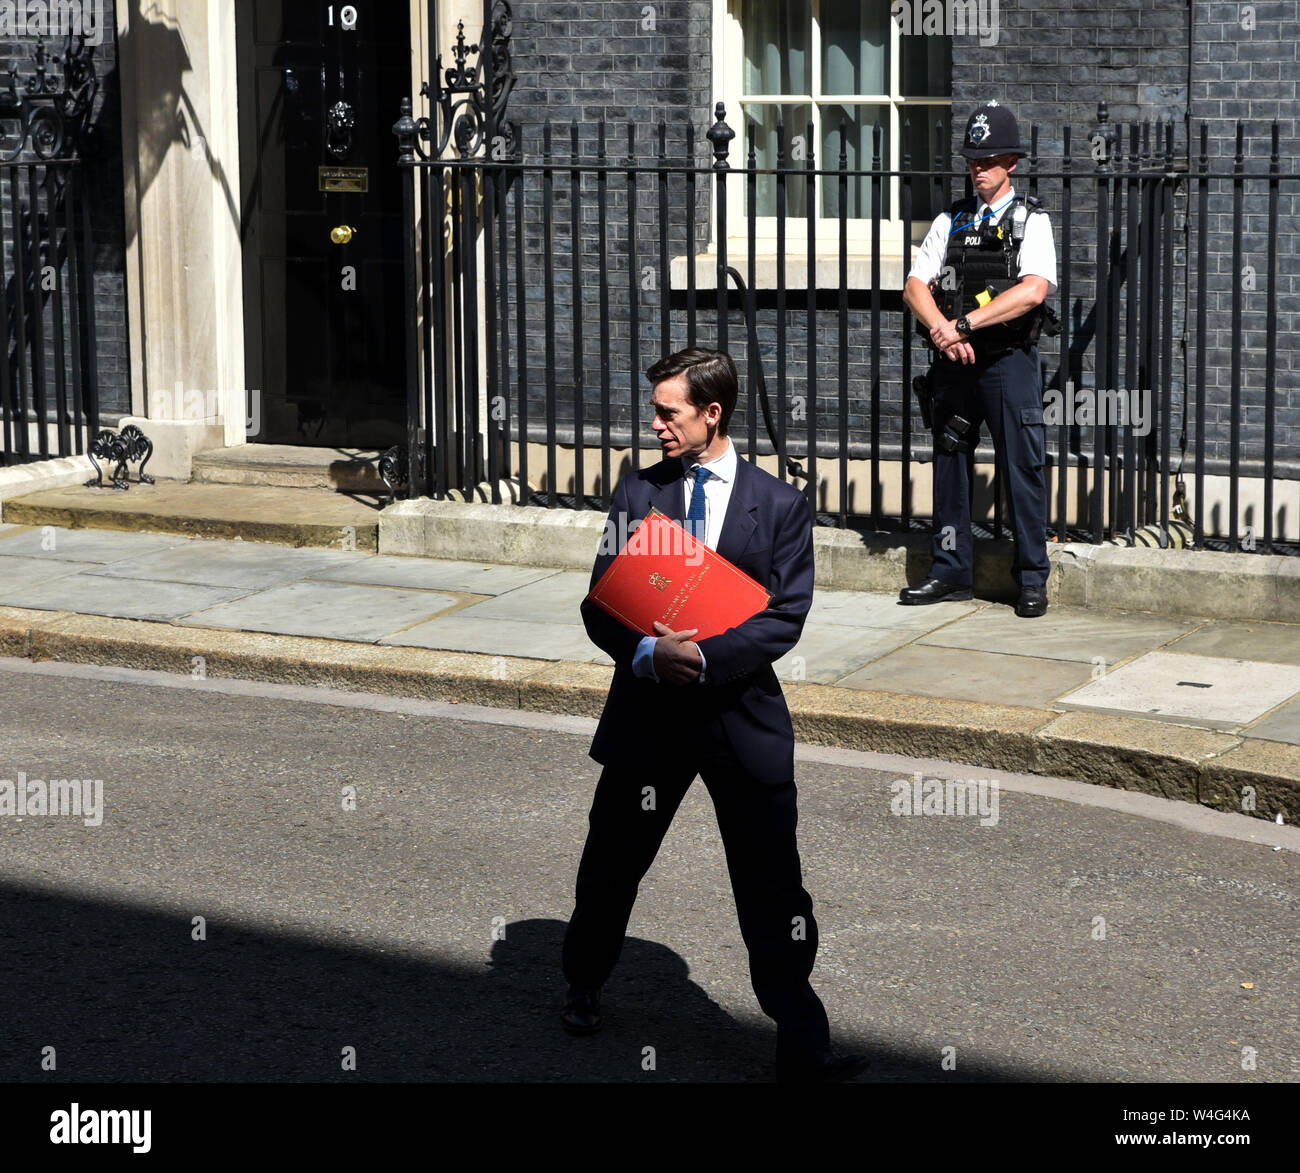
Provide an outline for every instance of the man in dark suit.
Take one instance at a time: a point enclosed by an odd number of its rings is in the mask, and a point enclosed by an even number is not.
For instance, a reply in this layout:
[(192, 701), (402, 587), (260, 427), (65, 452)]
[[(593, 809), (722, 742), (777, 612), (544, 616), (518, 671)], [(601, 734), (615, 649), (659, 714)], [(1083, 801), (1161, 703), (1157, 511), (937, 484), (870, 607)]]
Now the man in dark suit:
[[(698, 772), (714, 802), (758, 1004), (778, 1023), (777, 1074), (781, 1080), (818, 1082), (851, 1078), (868, 1066), (862, 1056), (831, 1056), (827, 1015), (809, 981), (818, 941), (811, 899), (803, 888), (797, 845), (792, 723), (772, 663), (796, 645), (811, 603), (815, 573), (810, 510), (802, 493), (739, 457), (726, 432), (739, 393), (735, 365), (725, 352), (692, 349), (664, 358), (647, 371), (664, 461), (620, 479), (605, 532), (624, 534), (654, 508), (694, 530), (705, 543), (761, 584), (772, 596), (766, 609), (734, 628), (694, 643), (695, 630), (674, 631), (656, 624), (656, 635), (642, 637), (587, 601), (581, 609), (589, 637), (615, 661), (614, 677), (590, 753), (604, 767), (594, 797), (576, 888), (576, 901), (563, 946), (563, 969), (570, 988), (561, 1020), (572, 1034), (590, 1034), (600, 1028), (600, 990), (618, 959), (639, 883), (649, 868), (682, 799)], [(595, 560), (591, 582), (597, 583), (618, 552), (606, 542)]]

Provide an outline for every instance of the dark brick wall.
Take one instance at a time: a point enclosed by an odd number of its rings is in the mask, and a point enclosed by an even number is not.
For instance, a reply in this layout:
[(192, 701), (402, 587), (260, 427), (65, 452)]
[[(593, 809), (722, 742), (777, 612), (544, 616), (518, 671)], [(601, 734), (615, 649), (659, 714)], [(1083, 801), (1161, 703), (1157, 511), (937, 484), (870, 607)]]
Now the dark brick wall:
[(1049, 153), (1060, 153), (1061, 126), (1089, 127), (1095, 122), (1098, 100), (1107, 101), (1112, 121), (1181, 120), (1187, 115), (1187, 6), (1174, 0), (1113, 0), (1104, 5), (1071, 3), (1066, 0), (1003, 0), (998, 4), (999, 34), (995, 44), (983, 46), (975, 36), (954, 38), (953, 69), (954, 107), (961, 112), (994, 96), (1010, 105), (1023, 122), (1038, 122), (1043, 128), (1043, 149)]
[[(577, 125), (579, 159), (588, 166), (598, 162), (599, 124), (605, 122), (607, 163), (626, 167), (629, 159), (629, 124), (635, 129), (635, 160), (642, 166), (659, 156), (659, 123), (664, 122), (668, 156), (680, 164), (686, 157), (687, 122), (696, 124), (695, 158), (702, 166), (709, 155), (704, 135), (711, 88), (711, 11), (697, 0), (657, 0), (649, 29), (640, 2), (554, 3), (534, 0), (515, 4), (512, 48), (517, 80), (508, 114), (518, 127), (525, 157), (530, 163), (544, 160), (544, 127), (550, 122), (554, 162), (552, 217), (554, 297), (545, 284), (545, 197), (542, 177), (532, 172), (526, 182), (526, 263), (528, 282), (530, 432), (544, 419), (547, 361), (544, 316), (549, 302), (557, 313), (554, 372), (559, 389), (559, 425), (572, 432), (575, 360), (571, 181), (563, 166), (572, 159), (572, 128)], [(599, 419), (601, 340), (608, 343), (612, 372), (610, 391), (613, 427), (628, 430), (633, 329), (628, 270), (629, 186), (626, 169), (611, 173), (605, 183), (608, 329), (600, 329), (599, 182), (594, 174), (585, 175), (578, 187), (582, 329), (578, 337), (590, 421)], [(662, 299), (668, 286), (659, 270), (661, 233), (658, 183), (652, 176), (636, 178), (636, 260), (639, 366), (641, 371), (665, 351), (660, 327)], [(686, 181), (680, 174), (670, 182), (667, 233), (670, 257), (687, 252)], [(707, 175), (698, 178), (694, 242), (697, 252), (707, 245), (709, 206)], [(669, 350), (685, 345), (685, 317), (677, 311)], [(699, 341), (710, 345), (716, 335), (703, 329)], [(636, 381), (643, 406), (645, 385), (638, 372)]]
[[(1265, 179), (1271, 150), (1270, 122), (1279, 121), (1281, 171), (1294, 173), (1300, 150), (1300, 115), (1296, 45), (1300, 37), (1300, 1), (1268, 0), (1252, 4), (1255, 28), (1243, 28), (1246, 4), (1196, 1), (1192, 70), (1192, 115), (1197, 125), (1203, 120), (1209, 125), (1211, 166), (1220, 174), (1231, 169), (1237, 119), (1243, 121), (1245, 170), (1252, 178), (1244, 184), (1241, 269), (1234, 269), (1232, 250), (1234, 202), (1231, 182), (1221, 179), (1211, 188), (1209, 258), (1207, 285), (1207, 439), (1215, 452), (1227, 456), (1227, 437), (1232, 417), (1230, 398), (1232, 357), (1235, 350), (1230, 328), (1234, 285), (1240, 288), (1244, 344), (1241, 348), (1242, 381), (1240, 422), (1243, 445), (1249, 457), (1262, 456), (1264, 433), (1264, 382), (1268, 284), (1268, 187)], [(1300, 315), (1295, 312), (1295, 295), (1300, 292), (1300, 183), (1280, 184), (1277, 287), (1276, 458), (1294, 463), (1300, 458)], [(1194, 152), (1199, 154), (1199, 139), (1194, 136)], [(1192, 296), (1198, 292), (1194, 274)]]
[[(954, 39), (954, 112), (959, 131), (972, 106), (995, 96), (1016, 111), (1026, 136), (1038, 124), (1038, 191), (1052, 214), (1059, 256), (1064, 257), (1063, 153), (1066, 126), (1071, 127), (1070, 281), (1053, 299), (1071, 324), (1070, 376), (1083, 388), (1130, 382), (1128, 354), (1118, 354), (1115, 380), (1094, 374), (1098, 223), (1096, 165), (1090, 151), (1102, 99), (1121, 143), (1112, 165), (1127, 171), (1134, 127), (1143, 168), (1158, 168), (1165, 126), (1173, 128), (1175, 162), (1186, 167), (1189, 84), (1193, 120), (1210, 119), (1211, 156), (1231, 155), (1232, 119), (1248, 118), (1247, 171), (1260, 175), (1268, 165), (1267, 120), (1282, 116), (1282, 167), (1291, 168), (1297, 151), (1295, 113), (1297, 0), (1257, 3), (1254, 35), (1237, 28), (1243, 6), (1196, 1), (1189, 76), (1188, 9), (1165, 0), (1128, 0), (1085, 8), (1060, 0), (1001, 0), (997, 42), (985, 47), (975, 35)], [(637, 413), (645, 433), (644, 381), (629, 366), (631, 331), (626, 260), (626, 176), (609, 177), (609, 327), (601, 330), (595, 177), (582, 180), (580, 298), (575, 304), (570, 226), (569, 133), (576, 120), (582, 159), (595, 160), (596, 122), (606, 118), (610, 162), (627, 161), (626, 121), (636, 124), (638, 158), (645, 162), (657, 150), (656, 123), (669, 122), (669, 157), (681, 160), (684, 121), (696, 123), (696, 164), (708, 165), (711, 5), (700, 0), (658, 3), (654, 31), (641, 28), (642, 3), (516, 4), (514, 55), (519, 78), (510, 113), (522, 126), (526, 159), (542, 160), (542, 124), (553, 123), (553, 290), (544, 285), (544, 214), (540, 176), (527, 180), (528, 391), (532, 435), (545, 418), (548, 360), (542, 321), (548, 303), (556, 313), (551, 370), (560, 435), (573, 432), (574, 334), (582, 345), (588, 443), (598, 442), (601, 340), (608, 340), (612, 365), (609, 393), (616, 432), (630, 425), (629, 385), (634, 379), (642, 398)], [(1231, 184), (1214, 182), (1209, 219), (1206, 451), (1212, 462), (1228, 460), (1230, 363), (1236, 347), (1227, 328), (1231, 306)], [(1283, 185), (1280, 220), (1277, 457), (1294, 462), (1300, 433), (1300, 338), (1286, 297), (1300, 290), (1294, 185)], [(1256, 270), (1256, 290), (1244, 294), (1243, 383), (1245, 457), (1261, 456), (1264, 310), (1267, 282), (1264, 185), (1247, 183), (1244, 260)], [(1187, 272), (1186, 231), (1190, 223), (1193, 260), (1200, 224), (1186, 183), (1173, 199), (1174, 267), (1157, 284), (1173, 308), (1170, 423), (1176, 460), (1187, 378), (1194, 375), (1200, 335), (1195, 320), (1184, 326), (1184, 306), (1195, 305), (1197, 274)], [(885, 455), (898, 451), (902, 441), (901, 298), (896, 290), (881, 293), (879, 412), (873, 421)], [(872, 327), (869, 292), (854, 291), (848, 309), (850, 440), (855, 446), (870, 442)], [(817, 323), (817, 433), (829, 451), (838, 443), (838, 326), (834, 293), (822, 295)], [(669, 338), (660, 337), (661, 275), (639, 294), (639, 366), (685, 343), (691, 311), (682, 292), (672, 293)], [(805, 293), (791, 290), (784, 350), (788, 396), (807, 411), (809, 395)], [(658, 267), (660, 231), (655, 178), (643, 175), (638, 187), (638, 266)], [(759, 351), (775, 405), (777, 349), (774, 297), (764, 291), (758, 298)], [(667, 232), (671, 256), (686, 252), (685, 187), (673, 178)], [(695, 305), (699, 343), (711, 346), (717, 337), (714, 293), (706, 291)], [(702, 173), (697, 198), (696, 251), (707, 243), (711, 177)], [(739, 306), (733, 297), (729, 344), (745, 376), (747, 344)], [(801, 448), (808, 424), (793, 414), (786, 421), (793, 448)], [(1041, 353), (1050, 378), (1059, 365), (1058, 342), (1044, 340)], [(1136, 386), (1159, 393), (1157, 372), (1141, 366)], [(1069, 447), (1091, 454), (1092, 436), (1075, 432)], [(1118, 256), (1130, 251), (1126, 203)], [(1023, 161), (1016, 185), (1025, 188), (1035, 163)], [(1194, 402), (1187, 403), (1189, 442), (1195, 444)], [(733, 427), (743, 435), (749, 428), (743, 408)], [(732, 143), (732, 162), (740, 162), (741, 140)], [(925, 353), (913, 344), (914, 372)], [(741, 130), (737, 110), (727, 120)]]
[[(129, 411), (130, 401), (127, 329), (125, 312), (123, 186), (119, 89), (113, 0), (104, 0), (104, 39), (93, 51), (99, 90), (88, 124), (88, 131), (77, 152), (82, 161), (91, 217), (94, 276), (93, 280), (98, 392), (101, 411), (112, 414)], [(10, 64), (17, 64), (21, 81), (34, 73), (35, 36), (0, 40), (0, 73), (6, 86)], [(6, 192), (5, 209), (5, 267), (8, 274), (13, 272), (12, 227)], [(49, 39), (46, 44), (49, 53), (61, 49), (62, 39)], [(47, 309), (47, 330), (52, 323), (51, 312)], [(53, 403), (53, 384), (47, 394)]]
[[(628, 274), (628, 186), (626, 172), (618, 169), (606, 180), (609, 329), (601, 330), (598, 182), (592, 173), (580, 185), (581, 328), (574, 313), (571, 214), (571, 127), (577, 122), (580, 160), (589, 165), (597, 161), (598, 123), (606, 119), (607, 159), (615, 168), (628, 160), (627, 123), (635, 124), (638, 162), (649, 163), (659, 154), (658, 122), (667, 123), (668, 159), (679, 169), (686, 163), (686, 123), (695, 124), (694, 164), (705, 170), (713, 161), (706, 133), (711, 123), (711, 6), (705, 3), (674, 0), (655, 4), (655, 30), (642, 27), (642, 3), (516, 4), (512, 50), (518, 79), (509, 114), (520, 127), (526, 161), (543, 163), (543, 129), (550, 119), (553, 145), (553, 295), (545, 283), (545, 203), (542, 176), (531, 172), (526, 182), (526, 233), (529, 435), (544, 435), (548, 368), (554, 372), (558, 432), (571, 438), (576, 418), (574, 373), (580, 356), (583, 373), (587, 443), (599, 443), (602, 347), (608, 345), (611, 376), (608, 386), (612, 430), (621, 440), (632, 427), (631, 386), (638, 396), (635, 414), (643, 437), (651, 444), (643, 369), (662, 354), (686, 346), (693, 335), (699, 345), (714, 346), (719, 338), (715, 292), (701, 289), (692, 307), (682, 289), (671, 294), (668, 340), (663, 338), (659, 190), (657, 178), (643, 174), (637, 182), (637, 369), (631, 367), (633, 329)], [(785, 346), (790, 449), (806, 449), (809, 407), (808, 350), (804, 292), (789, 292)], [(816, 322), (818, 435), (827, 452), (833, 450), (838, 438), (838, 321), (823, 303)], [(855, 444), (867, 438), (871, 323), (867, 293), (854, 293), (847, 321), (852, 385), (849, 418)], [(882, 326), (882, 443), (897, 447), (902, 441), (898, 366), (901, 299), (896, 291), (884, 295)], [(758, 300), (759, 349), (774, 411), (778, 403), (775, 296), (761, 291)], [(667, 232), (669, 257), (687, 253), (687, 185), (680, 169), (669, 181)], [(712, 175), (704, 170), (697, 176), (695, 252), (703, 251), (710, 237)], [(728, 342), (746, 386), (748, 344), (739, 300), (731, 295)], [(731, 163), (743, 162), (740, 111), (732, 110), (726, 119), (739, 136), (731, 143)], [(548, 303), (555, 314), (553, 361), (549, 363), (544, 323)], [(750, 420), (743, 403), (732, 423), (733, 433), (747, 434)], [(745, 273), (745, 258), (732, 255), (728, 260)], [(519, 379), (512, 347), (512, 379)]]

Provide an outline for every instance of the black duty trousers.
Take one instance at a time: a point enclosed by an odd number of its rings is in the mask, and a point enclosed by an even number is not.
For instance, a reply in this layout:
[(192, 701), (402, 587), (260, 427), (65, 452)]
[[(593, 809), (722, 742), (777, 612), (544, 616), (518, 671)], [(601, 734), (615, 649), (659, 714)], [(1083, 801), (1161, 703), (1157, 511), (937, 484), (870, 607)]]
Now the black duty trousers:
[[(974, 455), (982, 423), (987, 423), (996, 454), (996, 466), (1009, 502), (1009, 520), (1016, 544), (1012, 575), (1022, 587), (1046, 585), (1049, 569), (1046, 542), (1047, 493), (1044, 478), (1045, 435), (1039, 356), (1036, 348), (1014, 350), (998, 358), (967, 365), (939, 359), (933, 373), (935, 444), (933, 476), (934, 525), (931, 577), (962, 587), (973, 582), (973, 550), (970, 515), (974, 475)], [(970, 452), (946, 452), (936, 442), (953, 413), (969, 421)]]
[[(803, 887), (796, 841), (797, 793), (793, 780), (776, 786), (753, 778), (737, 762), (719, 721), (713, 720), (701, 731), (689, 755), (678, 755), (677, 761), (643, 767), (605, 766), (597, 786), (589, 817), (589, 831), (577, 876), (575, 906), (563, 944), (563, 972), (571, 986), (592, 989), (604, 984), (617, 962), (641, 879), (649, 869), (681, 801), (698, 773), (703, 778), (714, 805), (734, 894), (741, 933), (748, 951), (752, 984), (761, 1009), (778, 1024), (777, 1062), (815, 1062), (829, 1054), (829, 1027), (825, 1010), (809, 981), (819, 940), (810, 897)], [(646, 810), (645, 787), (653, 787), (654, 808)]]

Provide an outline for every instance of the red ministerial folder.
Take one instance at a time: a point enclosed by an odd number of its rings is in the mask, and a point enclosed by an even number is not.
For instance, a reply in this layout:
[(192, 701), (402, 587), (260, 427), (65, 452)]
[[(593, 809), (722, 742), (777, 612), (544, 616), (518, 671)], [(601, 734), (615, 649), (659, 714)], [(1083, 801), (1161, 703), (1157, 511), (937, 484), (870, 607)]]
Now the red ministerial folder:
[(651, 636), (655, 620), (674, 630), (699, 629), (696, 639), (705, 639), (736, 626), (767, 607), (771, 596), (764, 588), (660, 511), (652, 509), (587, 597), (626, 627)]

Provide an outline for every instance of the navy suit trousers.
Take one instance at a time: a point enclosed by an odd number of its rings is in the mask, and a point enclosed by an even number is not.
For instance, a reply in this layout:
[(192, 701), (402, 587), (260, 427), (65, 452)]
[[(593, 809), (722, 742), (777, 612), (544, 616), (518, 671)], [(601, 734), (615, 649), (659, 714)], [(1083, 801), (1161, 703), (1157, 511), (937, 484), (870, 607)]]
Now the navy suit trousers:
[[(618, 959), (640, 882), (652, 864), (673, 817), (698, 772), (712, 798), (724, 847), (741, 931), (748, 952), (752, 985), (761, 1009), (778, 1024), (777, 1062), (817, 1062), (829, 1053), (829, 1027), (825, 1009), (809, 982), (819, 941), (810, 896), (804, 888), (796, 843), (797, 791), (793, 780), (776, 785), (753, 778), (736, 760), (720, 720), (714, 719), (673, 747), (672, 759), (639, 769), (621, 763), (603, 768), (590, 812), (588, 834), (577, 877), (575, 907), (563, 942), (563, 971), (570, 985), (588, 989), (604, 985)], [(646, 810), (645, 787), (653, 788), (653, 809)]]

